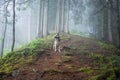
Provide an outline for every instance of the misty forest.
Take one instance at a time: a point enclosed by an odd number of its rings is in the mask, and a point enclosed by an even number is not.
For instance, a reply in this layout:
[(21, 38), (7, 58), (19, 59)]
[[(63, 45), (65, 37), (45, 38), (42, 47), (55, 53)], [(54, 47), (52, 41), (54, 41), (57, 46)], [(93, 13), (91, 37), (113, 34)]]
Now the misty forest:
[(120, 0), (0, 0), (0, 80), (120, 80)]

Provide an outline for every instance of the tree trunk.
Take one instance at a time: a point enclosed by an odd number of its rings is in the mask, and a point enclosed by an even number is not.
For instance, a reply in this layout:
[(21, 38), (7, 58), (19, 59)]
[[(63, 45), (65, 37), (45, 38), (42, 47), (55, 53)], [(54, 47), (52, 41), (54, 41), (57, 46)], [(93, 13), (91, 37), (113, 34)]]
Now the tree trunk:
[(59, 32), (59, 19), (60, 15), (59, 17), (60, 13), (59, 15), (60, 11), (60, 0), (58, 0), (57, 2), (57, 6), (56, 19), (56, 25), (55, 29), (56, 27), (56, 32)]
[(5, 23), (4, 27), (4, 31), (2, 41), (1, 54), (0, 56), (2, 57), (4, 52), (4, 49), (5, 39), (7, 27), (8, 20), (7, 15), (8, 8), (9, 2), (9, 0), (5, 8), (5, 21), (4, 25)]
[(47, 35), (47, 30), (48, 32), (47, 27), (47, 25), (48, 21), (47, 23), (48, 19), (47, 21), (48, 17), (48, 0), (45, 0), (44, 5), (44, 23), (43, 21), (44, 25), (43, 24), (44, 30), (43, 28), (44, 31), (43, 32), (46, 37)]
[(48, 21), (49, 15), (49, 0), (47, 0), (47, 20), (46, 31), (47, 36), (49, 34), (48, 27), (49, 27), (48, 23), (49, 19)]
[(38, 35), (38, 38), (42, 37), (41, 36), (41, 21), (42, 15), (41, 17), (42, 11), (42, 0), (40, 0), (39, 9), (39, 21), (38, 32), (37, 31)]
[(112, 32), (111, 28), (112, 30), (112, 15), (113, 17), (112, 12), (113, 9), (112, 8), (112, 3), (108, 4), (109, 7), (108, 12), (108, 32), (109, 42), (113, 43), (111, 42), (113, 42)]
[(69, 35), (69, 12), (70, 4), (70, 0), (67, 0), (67, 10), (66, 23), (66, 31)]
[(117, 7), (117, 23), (118, 35), (117, 45), (120, 49), (120, 41), (119, 43), (120, 39), (120, 8), (119, 3), (120, 5), (120, 0), (118, 0), (116, 1), (117, 5), (116, 3)]
[(42, 10), (41, 19), (41, 36), (43, 39), (43, 33), (44, 27), (43, 29), (44, 23), (44, 8), (45, 0), (43, 0), (42, 3), (42, 8), (41, 12)]
[(13, 52), (15, 44), (15, 0), (13, 0), (13, 39), (11, 51)]
[(108, 21), (108, 15), (107, 8), (105, 8), (104, 11), (104, 16), (103, 14), (104, 18), (104, 25), (103, 30), (104, 36), (103, 40), (108, 41), (109, 41), (108, 38), (108, 24), (107, 26), (108, 22), (107, 19)]
[(62, 13), (61, 24), (62, 32), (64, 32), (64, 14), (65, 10), (64, 12), (65, 4), (65, 0), (62, 0), (62, 11), (61, 9)]
[(103, 30), (104, 24), (104, 15), (103, 17), (104, 13), (105, 12), (102, 12), (101, 21), (101, 37), (103, 40), (104, 36)]

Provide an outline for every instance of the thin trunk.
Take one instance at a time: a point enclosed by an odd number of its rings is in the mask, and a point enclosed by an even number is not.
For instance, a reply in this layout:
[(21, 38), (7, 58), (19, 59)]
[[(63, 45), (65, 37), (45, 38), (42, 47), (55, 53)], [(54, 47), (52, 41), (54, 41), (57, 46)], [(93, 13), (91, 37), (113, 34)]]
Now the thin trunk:
[(43, 0), (42, 5), (42, 15), (41, 20), (42, 18), (41, 23), (41, 36), (43, 39), (43, 33), (44, 27), (43, 29), (44, 23), (44, 7), (45, 1)]
[(42, 37), (41, 36), (41, 20), (42, 8), (42, 0), (40, 0), (39, 11), (39, 21), (38, 32), (37, 31), (38, 35), (38, 38)]
[(56, 8), (57, 6), (56, 11), (56, 16), (55, 19), (56, 17), (55, 22), (55, 32), (57, 32), (57, 22), (58, 10), (58, 2), (57, 0), (57, 4)]
[(67, 11), (66, 24), (66, 31), (69, 35), (69, 12), (70, 4), (70, 0), (67, 0)]
[(2, 41), (1, 53), (0, 57), (1, 56), (2, 58), (4, 51), (5, 37), (7, 28), (7, 26), (8, 21), (7, 14), (8, 9), (7, 9), (9, 4), (9, 0), (5, 8), (5, 21), (4, 25), (5, 23), (4, 30)]
[(42, 32), (43, 20), (43, 0), (41, 2), (41, 13), (40, 26), (40, 37), (42, 37)]
[(104, 18), (104, 27), (103, 28), (104, 36), (103, 40), (108, 41), (109, 41), (108, 38), (109, 40), (108, 35), (108, 11), (107, 10), (109, 9), (105, 8), (104, 9), (103, 13), (104, 12), (103, 16)]
[(57, 8), (56, 17), (56, 32), (59, 32), (59, 19), (60, 15), (59, 17), (60, 7), (60, 0), (58, 0), (57, 4)]
[(61, 22), (62, 32), (64, 32), (64, 13), (65, 3), (64, 5), (65, 1), (63, 0), (62, 1), (62, 17)]
[(11, 51), (13, 52), (15, 44), (15, 0), (13, 0), (13, 41)]
[(103, 17), (104, 13), (105, 12), (102, 12), (101, 21), (101, 37), (103, 40), (104, 34), (103, 30), (104, 24), (104, 15)]
[(113, 43), (111, 42), (113, 42), (112, 32), (111, 28), (112, 30), (112, 15), (113, 17), (112, 12), (112, 3), (108, 4), (108, 5), (110, 9), (108, 9), (108, 32), (109, 42)]
[(120, 0), (118, 0), (116, 1), (117, 5), (116, 3), (117, 7), (117, 23), (118, 35), (117, 46), (119, 46), (120, 48), (120, 41), (119, 43), (120, 39), (120, 8), (119, 3), (120, 5)]
[(47, 16), (48, 8), (48, 3), (47, 5), (48, 1), (49, 0), (45, 0), (44, 9), (44, 31), (43, 32), (46, 37), (47, 35), (47, 22), (48, 14)]
[(47, 20), (46, 31), (47, 36), (49, 34), (48, 29), (48, 25), (49, 27), (48, 23), (49, 19), (48, 21), (49, 15), (49, 0), (47, 0)]

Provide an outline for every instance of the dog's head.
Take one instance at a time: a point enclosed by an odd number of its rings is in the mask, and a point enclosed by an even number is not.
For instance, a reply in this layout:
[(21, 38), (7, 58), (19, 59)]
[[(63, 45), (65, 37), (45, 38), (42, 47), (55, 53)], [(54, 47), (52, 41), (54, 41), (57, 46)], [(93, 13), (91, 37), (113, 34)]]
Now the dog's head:
[(60, 38), (59, 33), (55, 33), (57, 34), (53, 37), (56, 39), (58, 39), (59, 42), (60, 40)]

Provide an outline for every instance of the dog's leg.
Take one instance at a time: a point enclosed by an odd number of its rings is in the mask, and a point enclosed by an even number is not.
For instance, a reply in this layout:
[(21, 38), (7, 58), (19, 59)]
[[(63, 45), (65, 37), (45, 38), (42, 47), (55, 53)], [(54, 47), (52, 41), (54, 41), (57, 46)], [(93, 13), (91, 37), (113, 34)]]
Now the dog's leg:
[(57, 52), (57, 45), (55, 45), (55, 47), (54, 51)]
[(59, 45), (58, 50), (60, 53), (61, 51), (61, 47)]
[(54, 42), (53, 49), (56, 53), (57, 50), (56, 45)]

